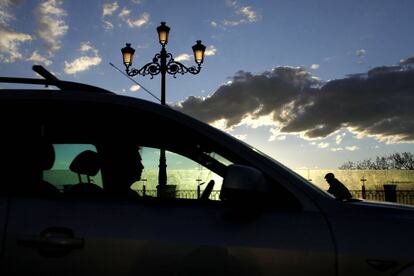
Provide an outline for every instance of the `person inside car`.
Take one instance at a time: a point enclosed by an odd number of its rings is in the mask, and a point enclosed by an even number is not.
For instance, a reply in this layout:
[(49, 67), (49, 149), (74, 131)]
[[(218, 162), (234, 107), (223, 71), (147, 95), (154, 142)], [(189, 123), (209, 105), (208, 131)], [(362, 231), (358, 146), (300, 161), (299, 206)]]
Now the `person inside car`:
[(108, 197), (125, 198), (133, 199), (139, 197), (138, 193), (137, 193), (130, 188), (133, 183), (140, 180), (142, 172), (144, 168), (139, 151), (139, 147), (135, 145), (121, 145), (123, 146), (112, 147), (114, 146), (105, 147), (101, 153), (105, 156), (102, 160), (102, 172), (104, 180), (103, 183), (105, 193)]
[(2, 185), (2, 193), (17, 195), (41, 197), (55, 197), (60, 194), (59, 190), (53, 185), (43, 179), (43, 171), (51, 169), (55, 160), (55, 152), (52, 144), (42, 140), (33, 139), (33, 140), (23, 142), (19, 144), (12, 142), (3, 144), (1, 150), (1, 162), (3, 173), (2, 177), (4, 185)]

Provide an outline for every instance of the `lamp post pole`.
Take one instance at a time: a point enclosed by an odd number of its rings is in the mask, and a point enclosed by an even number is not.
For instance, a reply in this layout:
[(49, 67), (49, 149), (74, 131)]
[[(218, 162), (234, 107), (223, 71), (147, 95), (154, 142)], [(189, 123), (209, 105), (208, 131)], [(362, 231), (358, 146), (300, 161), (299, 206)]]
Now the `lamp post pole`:
[(166, 104), (165, 95), (166, 91), (166, 81), (167, 63), (167, 53), (164, 46), (163, 45), (160, 53), (161, 77), (161, 104), (164, 105)]
[[(160, 57), (161, 89), (161, 105), (165, 105), (166, 103), (166, 83), (167, 61), (167, 53), (165, 49), (165, 46), (163, 45), (160, 53)], [(159, 168), (158, 183), (161, 190), (163, 188), (161, 187), (166, 187), (167, 183), (167, 174), (166, 167), (167, 169), (165, 150), (166, 149), (162, 148), (160, 150)]]
[[(121, 49), (123, 57), (123, 62), (126, 68), (127, 75), (131, 76), (141, 75), (143, 76), (150, 75), (152, 79), (156, 74), (161, 74), (161, 104), (166, 106), (166, 73), (171, 74), (175, 78), (177, 74), (181, 74), (190, 73), (195, 75), (199, 73), (204, 59), (204, 54), (206, 47), (202, 44), (200, 40), (197, 40), (196, 44), (192, 47), (195, 61), (197, 66), (186, 67), (184, 64), (174, 60), (172, 54), (166, 51), (165, 46), (168, 42), (168, 36), (170, 28), (166, 24), (165, 22), (161, 22), (161, 25), (157, 27), (158, 37), (159, 35), (159, 41), (162, 47), (160, 52), (156, 54), (151, 62), (146, 64), (139, 69), (131, 68), (133, 57), (135, 50), (132, 48), (130, 43), (127, 43), (125, 47)], [(166, 187), (167, 183), (166, 160), (165, 150), (161, 144), (160, 149), (159, 172), (158, 179), (159, 191)]]

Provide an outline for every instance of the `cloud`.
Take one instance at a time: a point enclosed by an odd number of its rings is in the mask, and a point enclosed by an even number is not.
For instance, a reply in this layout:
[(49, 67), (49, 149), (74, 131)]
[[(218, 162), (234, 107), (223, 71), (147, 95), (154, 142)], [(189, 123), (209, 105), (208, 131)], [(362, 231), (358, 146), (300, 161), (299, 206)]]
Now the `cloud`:
[(244, 22), (244, 20), (229, 20), (225, 19), (224, 21), (223, 19), (223, 25), (226, 26), (231, 26), (229, 27), (237, 26)]
[(243, 15), (247, 20), (249, 22), (254, 22), (258, 21), (259, 17), (260, 17), (258, 13), (250, 6), (242, 6), (244, 7), (240, 7), (238, 11), (237, 10), (238, 13)]
[(268, 126), (274, 126), (274, 124), (272, 116), (268, 115), (261, 116), (257, 118), (252, 116), (253, 115), (248, 115), (243, 118), (241, 123), (249, 127), (254, 129), (259, 127)]
[(271, 135), (270, 136), (268, 139), (269, 142), (276, 141), (282, 141), (286, 140), (287, 136), (287, 135), (280, 133), (280, 129), (276, 127), (274, 127), (274, 124), (270, 117), (270, 123), (267, 125), (273, 126), (269, 131)]
[(187, 61), (191, 60), (191, 58), (192, 56), (188, 54), (184, 53), (179, 55), (175, 58), (174, 59), (174, 60), (179, 62), (183, 61)]
[(3, 62), (10, 63), (14, 62), (23, 58), (23, 56), (20, 52), (19, 48), (20, 44), (32, 40), (32, 37), (28, 34), (16, 32), (0, 27), (0, 61)]
[(366, 56), (367, 52), (365, 49), (359, 49), (358, 51), (357, 49), (355, 53), (357, 57), (362, 58)]
[(141, 87), (138, 85), (133, 85), (128, 89), (133, 92), (134, 92), (138, 91)]
[[(102, 16), (103, 28), (107, 31), (109, 31), (113, 29), (114, 27), (113, 23), (108, 20), (104, 19), (105, 17), (112, 16), (119, 7), (118, 2), (116, 1), (112, 3), (107, 3), (103, 4), (102, 9)], [(125, 14), (126, 13), (130, 11), (125, 8), (118, 14), (122, 18)]]
[(118, 15), (119, 17), (123, 18), (130, 17), (128, 16), (132, 13), (131, 12), (128, 8), (124, 7)]
[[(150, 14), (144, 11), (138, 18), (134, 19), (131, 18), (132, 11), (126, 7), (123, 7), (119, 13), (118, 12), (118, 17), (130, 27), (130, 28), (143, 27), (150, 22)], [(114, 28), (114, 24), (110, 21), (105, 18), (111, 16), (118, 10), (119, 6), (117, 1), (111, 3), (107, 3), (103, 5), (102, 19), (104, 30), (111, 30)], [(132, 1), (136, 4), (141, 4), (143, 1)]]
[(4, 26), (2, 27), (8, 26), (9, 21), (15, 20), (15, 18), (14, 14), (11, 13), (9, 9), (12, 6), (18, 5), (21, 1), (19, 0), (1, 0), (0, 3), (0, 26)]
[(414, 102), (414, 68), (407, 66), (381, 66), (373, 69), (362, 75), (357, 75), (322, 83), (303, 68), (293, 67), (278, 67), (258, 75), (243, 71), (239, 72), (232, 78), (232, 82), (221, 86), (211, 96), (203, 98), (191, 96), (177, 105), (177, 109), (214, 125), (219, 121), (222, 128), (233, 128), (242, 124), (244, 119), (249, 116), (254, 120), (267, 115), (272, 117), (273, 128), (279, 128), (281, 134), (298, 134), (307, 139), (323, 138), (343, 128), (347, 128), (358, 136), (370, 136), (389, 143), (406, 142), (414, 143), (414, 111), (412, 107)]
[(317, 144), (318, 148), (328, 148), (329, 147), (329, 143), (325, 142), (320, 142), (322, 143)]
[[(100, 64), (102, 60), (100, 56), (99, 55), (98, 50), (93, 47), (92, 47), (90, 42), (81, 42), (79, 51), (85, 55), (75, 59), (76, 60), (70, 61), (72, 62), (65, 61), (64, 64), (64, 72), (67, 74), (74, 74), (83, 71), (89, 70), (91, 66), (96, 66)], [(94, 55), (86, 55), (88, 53)]]
[(355, 151), (359, 149), (359, 147), (357, 146), (349, 146), (345, 147), (346, 150), (351, 151)]
[(103, 6), (102, 17), (109, 16), (110, 16), (117, 10), (119, 6), (116, 0), (115, 2), (111, 3), (105, 3)]
[(233, 10), (234, 14), (237, 14), (236, 18), (232, 19), (225, 19), (221, 21), (221, 25), (220, 25), (215, 21), (211, 21), (210, 24), (213, 27), (221, 27), (225, 30), (225, 27), (233, 27), (246, 23), (254, 23), (260, 20), (262, 15), (251, 6), (243, 6), (238, 3), (238, 1), (228, 0), (227, 0), (226, 5)]
[(225, 2), (227, 6), (232, 7), (236, 7), (238, 5), (237, 0), (226, 0)]
[(344, 134), (340, 134), (336, 135), (335, 139), (335, 143), (338, 145), (341, 144), (341, 143), (343, 140), (346, 134), (347, 133), (342, 133)]
[(309, 67), (313, 70), (316, 70), (320, 68), (320, 64), (313, 64)]
[(148, 24), (150, 19), (150, 14), (146, 12), (145, 12), (141, 14), (140, 17), (134, 20), (130, 19), (131, 18), (126, 19), (126, 21), (129, 27), (133, 28), (136, 27), (142, 27)]
[(11, 63), (21, 59), (23, 59), (23, 55), (20, 51), (21, 44), (33, 40), (32, 36), (28, 34), (14, 31), (9, 26), (9, 22), (15, 20), (15, 16), (10, 10), (11, 7), (17, 5), (22, 1), (10, 0), (1, 0), (0, 3), (0, 62)]
[(61, 0), (48, 0), (41, 3), (37, 6), (35, 10), (35, 14), (37, 19), (38, 29), (36, 33), (38, 37), (44, 41), (44, 45), (49, 56), (53, 56), (56, 51), (60, 49), (62, 44), (61, 39), (67, 32), (69, 28), (66, 24), (62, 17), (66, 16), (67, 14), (65, 10), (61, 8), (62, 2)]
[(90, 42), (88, 41), (84, 42), (81, 42), (80, 47), (80, 49), (78, 49), (82, 52), (85, 52), (92, 51), (96, 52), (97, 50), (92, 47)]
[(306, 88), (312, 84), (307, 82), (314, 82), (310, 80), (307, 72), (299, 68), (294, 68), (280, 67), (260, 75), (254, 75), (248, 72), (240, 71), (233, 77), (231, 83), (221, 86), (214, 94), (207, 98), (190, 97), (181, 103), (180, 109), (199, 118), (204, 121), (211, 122), (223, 119), (226, 120), (226, 126), (231, 127), (240, 123), (246, 116), (250, 115), (256, 118), (260, 116), (269, 114), (276, 111), (280, 119), (287, 114), (285, 110), (289, 108), (289, 103), (293, 102), (299, 95), (299, 86)]
[(210, 24), (212, 27), (217, 27), (218, 25), (218, 23), (214, 21), (211, 21)]
[(100, 64), (102, 60), (99, 56), (83, 56), (81, 57), (76, 59), (71, 62), (64, 61), (64, 72), (67, 74), (74, 74), (79, 72), (88, 70), (91, 66), (96, 66)]
[(414, 57), (410, 57), (410, 58), (400, 60), (400, 64), (403, 65), (414, 65)]
[(113, 29), (114, 27), (114, 25), (109, 21), (103, 20), (102, 23), (103, 21), (103, 25), (104, 29), (108, 31)]
[(215, 46), (213, 45), (211, 45), (207, 47), (205, 51), (205, 56), (214, 56), (216, 54), (217, 50)]
[(247, 139), (247, 134), (235, 134), (237, 135), (232, 135), (239, 140), (243, 140), (242, 141)]
[(270, 129), (270, 133), (271, 135), (268, 139), (269, 142), (276, 141), (276, 140), (281, 141), (282, 141), (286, 140), (287, 136), (280, 133), (280, 129), (274, 127)]
[(36, 51), (34, 51), (31, 56), (26, 60), (31, 61), (32, 61), (36, 63), (41, 63), (45, 65), (49, 65), (52, 64), (52, 61), (46, 57), (43, 56)]
[(356, 50), (355, 55), (357, 56), (358, 60), (355, 62), (358, 64), (363, 64), (364, 62), (365, 57), (367, 53), (367, 50), (363, 49), (358, 49), (360, 50)]
[[(185, 61), (189, 61), (191, 60), (193, 56), (189, 54), (185, 53), (183, 53), (174, 58), (174, 60), (180, 62)], [(217, 50), (214, 45), (211, 45), (207, 47), (205, 51), (205, 56), (212, 56), (216, 54)]]

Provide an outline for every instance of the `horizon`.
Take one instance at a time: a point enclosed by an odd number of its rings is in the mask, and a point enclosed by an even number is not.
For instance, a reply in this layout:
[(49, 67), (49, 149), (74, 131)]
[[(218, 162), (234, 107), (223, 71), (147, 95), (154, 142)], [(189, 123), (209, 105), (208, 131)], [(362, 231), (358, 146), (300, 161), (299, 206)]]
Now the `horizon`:
[[(195, 65), (190, 47), (199, 39), (207, 48), (201, 72), (196, 75), (167, 76), (167, 102), (175, 108), (214, 126), (255, 147), (292, 169), (335, 169), (348, 161), (356, 162), (399, 152), (414, 152), (414, 39), (411, 28), (414, 24), (414, 19), (410, 13), (414, 7), (414, 2), (405, 0), (364, 2), (354, 0), (334, 3), (327, 1), (254, 1), (220, 0), (207, 2), (195, 1), (177, 1), (173, 4), (162, 1), (135, 0), (127, 1), (73, 1), (49, 0), (26, 1), (2, 0), (0, 6), (0, 77), (38, 77), (30, 68), (34, 63), (43, 65), (60, 79), (85, 83), (101, 87), (123, 95), (154, 101), (142, 88), (132, 83), (109, 65), (110, 61), (123, 71), (121, 48), (130, 42), (136, 50), (132, 67), (139, 68), (151, 60), (161, 48), (155, 28), (164, 20), (171, 29), (166, 50), (187, 66)], [(133, 78), (159, 97), (160, 78), (138, 77)]]

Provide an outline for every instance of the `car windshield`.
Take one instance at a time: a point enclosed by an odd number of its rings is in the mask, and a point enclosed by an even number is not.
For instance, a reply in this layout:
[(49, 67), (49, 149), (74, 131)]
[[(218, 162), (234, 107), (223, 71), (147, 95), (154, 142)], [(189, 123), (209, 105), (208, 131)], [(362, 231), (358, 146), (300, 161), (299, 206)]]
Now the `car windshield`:
[(262, 151), (242, 141), (239, 142), (241, 142), (246, 146), (253, 150), (254, 151), (277, 165), (290, 173), (301, 179), (301, 180), (320, 192), (330, 195), (325, 191), (327, 190), (322, 189), (321, 186), (317, 185), (311, 181), (309, 180), (311, 179), (307, 178), (288, 167), (283, 164), (274, 158), (268, 155)]

